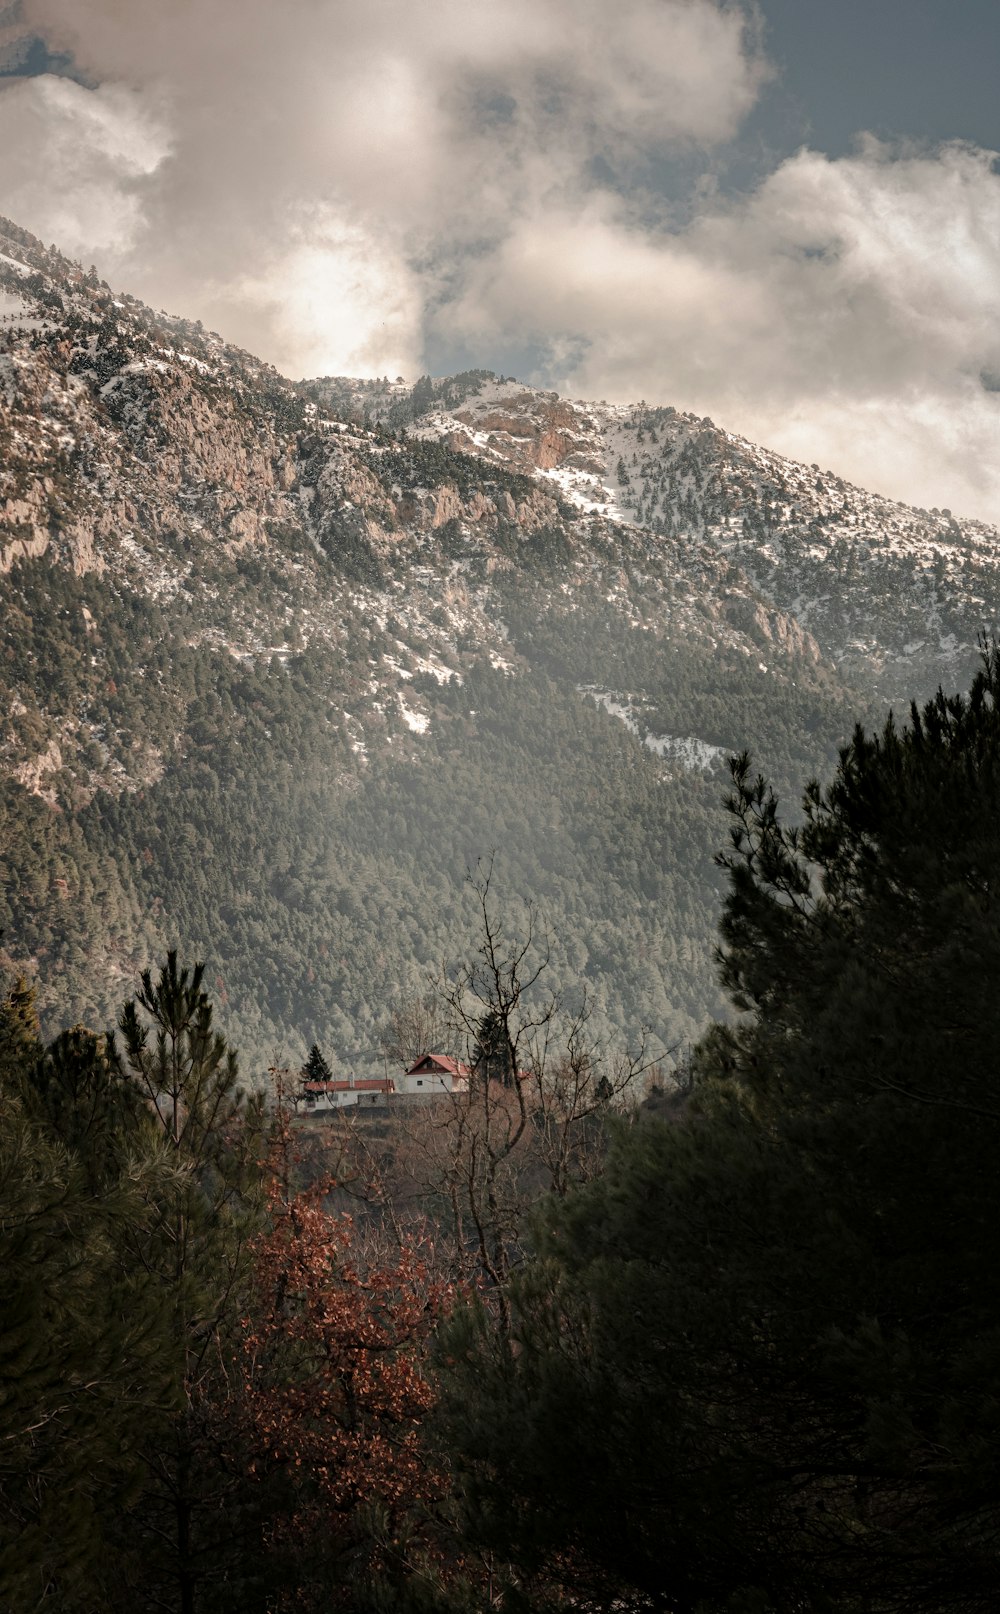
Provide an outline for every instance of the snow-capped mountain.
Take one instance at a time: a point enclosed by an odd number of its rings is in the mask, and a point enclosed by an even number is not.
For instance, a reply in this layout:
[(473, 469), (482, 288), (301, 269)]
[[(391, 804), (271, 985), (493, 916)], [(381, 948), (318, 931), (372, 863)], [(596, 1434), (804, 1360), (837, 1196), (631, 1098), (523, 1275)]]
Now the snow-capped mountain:
[(320, 1029), (361, 1058), (382, 1003), (452, 943), (465, 868), (495, 847), (517, 893), (546, 902), (560, 933), (555, 965), (565, 985), (585, 979), (613, 1028), (647, 1018), (676, 1041), (714, 1004), (710, 959), (717, 887), (710, 854), (724, 832), (718, 810), (725, 755), (748, 744), (787, 789), (827, 764), (855, 718), (969, 677), (979, 633), (997, 620), (1000, 555), (995, 528), (867, 495), (817, 466), (798, 465), (675, 409), (576, 402), (484, 372), (408, 384), (333, 378), (295, 384), (201, 326), (147, 308), (0, 220), (0, 767), (8, 892), (0, 918), (10, 965), (55, 972), (49, 1003), (90, 1013), (85, 991), (100, 982), (99, 1007), (162, 940), (177, 939), (211, 957), (254, 1047), (272, 1035), (308, 1045)]
[(317, 383), (306, 390), (318, 397), (333, 396), (376, 419), (404, 421), (415, 434), (498, 464), (515, 465), (583, 513), (657, 535), (665, 559), (693, 540), (703, 542), (726, 561), (725, 582), (757, 596), (795, 620), (834, 662), (897, 698), (942, 677), (948, 683), (965, 664), (979, 634), (998, 620), (998, 529), (977, 519), (956, 519), (951, 511), (908, 506), (850, 485), (832, 471), (786, 459), (702, 419), (669, 407), (574, 402), (484, 374), (432, 383), (446, 403), (415, 412), (400, 387), (376, 389), (374, 398), (350, 381)]

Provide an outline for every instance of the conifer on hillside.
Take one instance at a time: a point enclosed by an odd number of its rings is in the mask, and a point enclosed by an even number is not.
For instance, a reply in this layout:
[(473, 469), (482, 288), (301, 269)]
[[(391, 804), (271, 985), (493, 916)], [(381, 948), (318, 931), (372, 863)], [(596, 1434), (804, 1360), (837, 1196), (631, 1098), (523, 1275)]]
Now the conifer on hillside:
[(333, 1080), (332, 1072), (318, 1045), (314, 1042), (301, 1072), (304, 1081), (313, 1082), (328, 1082)]
[(1000, 1036), (1000, 654), (992, 646), (967, 698), (939, 697), (873, 736), (857, 729), (830, 787), (808, 786), (803, 827), (788, 828), (768, 783), (735, 758), (721, 966), (740, 1017), (712, 1029), (693, 1055), (693, 1092), (681, 1122), (647, 1121), (622, 1131), (604, 1177), (549, 1207), (538, 1230), (537, 1252), (509, 1280), (510, 1341), (490, 1328), (484, 1308), (458, 1319), (446, 1344), (449, 1434), (458, 1451), (471, 1538), (512, 1561), (518, 1594), (536, 1608), (568, 1598), (593, 1609), (916, 1614), (991, 1614), (1000, 1586), (998, 1299), (993, 1231), (1000, 1222), (998, 1047)]

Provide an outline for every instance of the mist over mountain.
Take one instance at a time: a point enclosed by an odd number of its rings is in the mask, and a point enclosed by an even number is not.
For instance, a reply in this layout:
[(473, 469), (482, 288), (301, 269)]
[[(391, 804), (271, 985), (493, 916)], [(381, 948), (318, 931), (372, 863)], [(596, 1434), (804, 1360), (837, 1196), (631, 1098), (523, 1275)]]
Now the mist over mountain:
[(50, 1025), (110, 1017), (139, 969), (171, 945), (203, 959), (230, 1033), (252, 1060), (299, 1059), (313, 1042), (360, 1071), (378, 1065), (378, 1028), (392, 1002), (421, 993), (430, 974), (477, 943), (467, 872), (493, 855), (495, 888), (517, 913), (533, 902), (550, 938), (549, 983), (572, 998), (587, 988), (602, 1033), (623, 1040), (647, 1025), (656, 1049), (680, 1046), (720, 1007), (713, 962), (727, 754), (745, 749), (785, 794), (831, 763), (858, 716), (968, 683), (979, 634), (998, 618), (998, 531), (945, 510), (918, 510), (852, 488), (825, 466), (794, 463), (674, 408), (573, 402), (484, 371), (408, 383), (331, 377), (295, 384), (197, 324), (143, 307), (5, 220), (0, 224), (0, 968), (36, 976)]

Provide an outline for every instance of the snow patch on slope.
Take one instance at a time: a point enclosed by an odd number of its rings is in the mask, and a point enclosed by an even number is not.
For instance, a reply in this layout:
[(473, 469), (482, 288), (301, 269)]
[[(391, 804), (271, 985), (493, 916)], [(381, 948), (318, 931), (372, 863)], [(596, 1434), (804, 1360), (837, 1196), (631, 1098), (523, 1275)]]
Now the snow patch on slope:
[(635, 714), (634, 704), (631, 696), (578, 684), (578, 691), (586, 695), (623, 724), (636, 738), (641, 737), (644, 747), (658, 757), (675, 762), (687, 771), (711, 772), (725, 762), (727, 751), (696, 736), (680, 736), (647, 732), (643, 734), (641, 724)]
[(399, 699), (401, 711), (404, 721), (412, 732), (419, 734), (425, 734), (429, 728), (429, 716), (408, 707), (400, 694)]
[(692, 736), (679, 736), (646, 734), (643, 744), (651, 751), (662, 758), (670, 757), (677, 761), (688, 771), (711, 772), (725, 762), (728, 752), (724, 749)]
[(598, 690), (588, 686), (578, 686), (581, 693), (585, 693), (614, 717), (624, 723), (631, 733), (638, 736), (640, 731), (638, 723), (632, 714), (631, 706), (627, 697), (620, 697), (606, 691)]

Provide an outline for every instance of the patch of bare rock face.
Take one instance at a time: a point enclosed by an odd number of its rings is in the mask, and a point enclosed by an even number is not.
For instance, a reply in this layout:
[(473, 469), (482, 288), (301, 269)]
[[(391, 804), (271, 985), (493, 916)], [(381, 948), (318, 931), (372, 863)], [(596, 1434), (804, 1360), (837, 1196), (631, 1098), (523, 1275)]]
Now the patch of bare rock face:
[[(42, 555), (81, 574), (104, 569), (161, 598), (197, 582), (201, 561), (265, 554), (300, 590), (308, 585), (328, 598), (357, 585), (428, 589), (427, 568), (436, 571), (439, 590), (454, 570), (476, 566), (488, 578), (517, 564), (519, 536), (536, 569), (568, 604), (579, 587), (590, 586), (626, 618), (665, 633), (699, 633), (815, 666), (822, 659), (878, 672), (907, 689), (910, 667), (953, 669), (949, 657), (975, 653), (975, 629), (1000, 617), (1000, 540), (984, 523), (956, 522), (947, 511), (914, 511), (849, 487), (831, 472), (792, 463), (674, 409), (583, 404), (481, 372), (420, 383), (291, 383), (213, 334), (124, 298), (0, 220), (0, 289), (27, 311), (0, 329), (0, 572)], [(495, 609), (484, 594), (477, 606), (487, 618)]]
[(761, 648), (776, 651), (812, 666), (819, 666), (823, 660), (821, 649), (814, 637), (793, 617), (784, 612), (768, 606), (758, 599), (727, 590), (719, 604), (719, 615)]
[[(603, 461), (599, 451), (599, 439), (594, 421), (574, 404), (555, 395), (522, 390), (488, 404), (471, 404), (456, 412), (454, 418), (477, 433), (485, 434), (487, 448), (511, 464), (526, 469), (550, 470), (566, 465), (599, 473), (603, 470)], [(453, 447), (467, 449), (470, 442), (460, 433), (453, 433)]]
[(62, 751), (57, 741), (52, 740), (41, 753), (23, 762), (12, 769), (12, 776), (27, 790), (54, 805), (57, 798), (52, 778), (63, 766)]
[[(151, 575), (151, 555), (174, 588), (185, 570), (182, 554), (209, 546), (230, 554), (271, 547), (275, 532), (300, 532), (305, 548), (334, 554), (350, 537), (388, 554), (403, 540), (434, 533), (451, 522), (490, 535), (500, 523), (517, 525), (526, 536), (559, 522), (558, 502), (549, 488), (523, 489), (516, 498), (504, 487), (460, 489), (447, 478), (432, 486), (395, 486), (382, 475), (370, 433), (326, 431), (317, 420), (309, 427), (290, 387), (247, 356), (209, 345), (189, 327), (165, 330), (75, 274), (56, 278), (68, 329), (47, 343), (8, 336), (0, 393), (0, 570), (47, 553), (79, 573), (106, 566)], [(499, 460), (530, 473), (593, 449), (574, 406), (548, 395), (519, 390), (484, 412)]]
[(263, 540), (263, 521), (282, 512), (281, 449), (264, 433), (251, 435), (228, 400), (209, 400), (187, 374), (128, 372), (95, 389), (70, 369), (74, 356), (60, 347), (17, 354), (11, 398), (0, 400), (0, 569), (7, 570), (19, 556), (40, 556), (50, 549), (79, 573), (101, 568), (123, 538), (138, 532), (153, 538), (199, 531), (208, 523), (221, 541), (238, 546)]
[(458, 521), (477, 527), (495, 528), (499, 519), (516, 523), (525, 535), (530, 535), (560, 520), (558, 502), (540, 489), (517, 502), (504, 489), (491, 495), (476, 489), (464, 500), (455, 487), (445, 485), (435, 489), (416, 489), (400, 495), (394, 507), (396, 522), (400, 528), (430, 533), (451, 521)]

